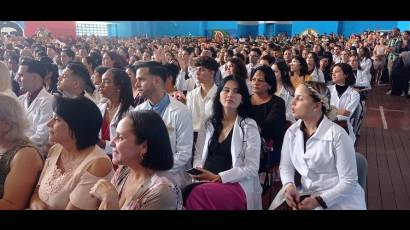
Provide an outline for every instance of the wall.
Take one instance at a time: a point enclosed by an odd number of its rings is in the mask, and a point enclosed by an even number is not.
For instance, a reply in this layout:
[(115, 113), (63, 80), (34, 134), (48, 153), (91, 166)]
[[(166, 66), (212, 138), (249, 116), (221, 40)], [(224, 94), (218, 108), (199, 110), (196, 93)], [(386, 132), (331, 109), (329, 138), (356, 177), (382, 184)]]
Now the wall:
[(24, 27), (25, 35), (28, 36), (32, 36), (38, 29), (42, 27), (44, 28), (49, 32), (51, 32), (54, 36), (59, 37), (75, 37), (76, 35), (76, 26), (75, 21), (25, 21), (24, 23)]
[(320, 34), (328, 33), (326, 34), (328, 34), (332, 32), (334, 33), (338, 33), (339, 27), (339, 21), (295, 21), (293, 22), (292, 31), (292, 35), (299, 34), (300, 34), (307, 29), (311, 29), (315, 30)]
[(274, 27), (274, 31), (273, 35), (275, 35), (279, 34), (279, 33), (288, 35), (292, 35), (292, 33), (293, 25), (291, 24), (275, 24)]
[(397, 27), (397, 21), (341, 21), (340, 24), (341, 24), (342, 32), (344, 36), (349, 36), (354, 33), (356, 34), (361, 33), (364, 31), (371, 30), (391, 30), (395, 27)]
[(203, 21), (159, 21), (157, 22), (151, 22), (151, 24), (153, 28), (152, 36), (156, 37), (161, 36), (204, 36), (205, 34), (205, 22)]
[(234, 36), (234, 37), (238, 36), (237, 34), (238, 24), (237, 26), (237, 21), (206, 21), (204, 24), (205, 32), (205, 36), (211, 36), (212, 34), (212, 30), (223, 30), (230, 34), (230, 36)]
[(400, 30), (400, 31), (409, 30), (410, 30), (410, 21), (398, 21), (397, 26)]
[(401, 30), (410, 29), (410, 21), (325, 21), (295, 21), (290, 24), (283, 24), (279, 22), (264, 24), (259, 23), (257, 27), (249, 25), (241, 25), (236, 21), (126, 21), (124, 22), (116, 22), (118, 25), (109, 25), (109, 35), (122, 37), (139, 36), (175, 36), (179, 35), (186, 36), (192, 35), (193, 36), (211, 36), (213, 30), (224, 30), (234, 37), (240, 36), (244, 34), (249, 35), (266, 35), (271, 36), (280, 33), (286, 33), (289, 35), (301, 34), (305, 29), (314, 29), (320, 34), (326, 33), (328, 34), (332, 32), (337, 34), (341, 32), (344, 36), (348, 36), (354, 33), (360, 33), (366, 30), (390, 30), (394, 27), (399, 27)]

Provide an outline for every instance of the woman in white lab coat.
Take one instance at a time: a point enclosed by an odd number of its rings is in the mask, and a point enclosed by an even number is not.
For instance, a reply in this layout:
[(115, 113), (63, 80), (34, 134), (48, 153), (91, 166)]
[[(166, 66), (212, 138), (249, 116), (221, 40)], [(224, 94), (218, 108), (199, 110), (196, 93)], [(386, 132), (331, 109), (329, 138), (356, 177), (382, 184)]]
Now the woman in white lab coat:
[(244, 79), (230, 75), (223, 79), (217, 91), (213, 106), (213, 116), (205, 123), (198, 136), (194, 158), (194, 167), (200, 171), (200, 175), (191, 176), (195, 179), (201, 182), (212, 182), (210, 183), (196, 183), (197, 186), (188, 186), (187, 189), (192, 189), (189, 195), (186, 196), (186, 209), (200, 209), (235, 210), (246, 209), (253, 210), (262, 208), (261, 195), (262, 189), (259, 180), (258, 173), (260, 157), (261, 140), (256, 121), (250, 118), (250, 101), (247, 87)]
[[(285, 135), (282, 151), (282, 156), (280, 166), (280, 172), (284, 194), (283, 198), (290, 207), (294, 209), (366, 209), (365, 198), (364, 191), (358, 183), (357, 168), (356, 163), (355, 152), (352, 141), (342, 127), (331, 121), (335, 116), (335, 109), (329, 105), (329, 92), (324, 83), (316, 82), (304, 82), (296, 90), (294, 99), (292, 102), (292, 111), (295, 118), (299, 120), (288, 129)], [(301, 185), (298, 189), (295, 185), (294, 177), (296, 170), (301, 176)], [(301, 195), (308, 195), (306, 199), (301, 199)]]
[(107, 101), (98, 105), (99, 108), (103, 117), (103, 121), (100, 136), (99, 146), (104, 149), (106, 153), (110, 155), (112, 154), (112, 150), (109, 142), (113, 140), (116, 135), (116, 128), (120, 120), (125, 116), (127, 112), (133, 110), (133, 98), (130, 78), (128, 77), (127, 73), (123, 70), (115, 68), (111, 68), (104, 73), (102, 77), (102, 81), (99, 87), (99, 91), (103, 97), (107, 98)]
[(360, 94), (351, 87), (355, 84), (355, 79), (352, 67), (345, 63), (339, 63), (334, 65), (332, 75), (332, 80), (334, 84), (328, 87), (330, 91), (331, 96), (330, 100), (330, 104), (338, 109), (337, 112), (337, 119), (340, 121), (346, 121), (349, 135), (354, 143), (356, 139), (356, 137), (351, 124), (351, 120), (360, 102)]
[(368, 80), (370, 83), (372, 79), (371, 69), (373, 65), (370, 52), (368, 48), (364, 47), (361, 47), (359, 50), (360, 63), (361, 69)]

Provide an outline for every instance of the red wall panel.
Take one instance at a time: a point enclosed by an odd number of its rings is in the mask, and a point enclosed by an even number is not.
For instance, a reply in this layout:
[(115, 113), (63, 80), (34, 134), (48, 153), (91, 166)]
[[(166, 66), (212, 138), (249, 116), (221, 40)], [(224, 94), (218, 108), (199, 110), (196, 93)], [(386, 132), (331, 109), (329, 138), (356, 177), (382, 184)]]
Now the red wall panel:
[(25, 21), (25, 35), (27, 36), (31, 36), (36, 32), (37, 32), (39, 28), (44, 28), (49, 32), (51, 32), (54, 36), (59, 37), (75, 37), (76, 35), (76, 26), (75, 21)]

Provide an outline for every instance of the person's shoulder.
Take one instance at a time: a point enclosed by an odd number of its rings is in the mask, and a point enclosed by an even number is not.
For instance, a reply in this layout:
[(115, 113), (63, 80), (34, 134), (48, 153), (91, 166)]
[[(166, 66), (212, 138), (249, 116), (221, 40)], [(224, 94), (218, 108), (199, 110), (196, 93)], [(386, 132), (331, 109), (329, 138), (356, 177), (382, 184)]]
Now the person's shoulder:
[(285, 103), (284, 99), (283, 99), (280, 97), (274, 94), (273, 93), (271, 101), (275, 104), (276, 104), (276, 103), (285, 105)]
[(189, 98), (189, 97), (193, 99), (196, 95), (198, 95), (200, 88), (201, 87), (198, 87), (188, 92), (187, 93), (187, 98)]
[(300, 129), (301, 122), (300, 118), (299, 120), (295, 122), (287, 129), (286, 133), (290, 132), (291, 133), (294, 135), (296, 132), (296, 131)]
[(154, 174), (152, 178), (152, 184), (151, 182), (152, 190), (153, 192), (157, 194), (176, 194), (178, 190), (178, 188), (171, 180), (166, 177), (162, 175)]
[(40, 92), (38, 96), (41, 98), (45, 98), (49, 100), (53, 99), (53, 95), (48, 92), (44, 87)]
[(91, 174), (97, 177), (104, 177), (108, 175), (113, 169), (113, 166), (109, 158), (101, 157), (99, 158), (94, 159), (88, 168), (87, 171)]
[(28, 94), (27, 92), (23, 94), (18, 97), (19, 100), (22, 101), (26, 99)]
[(136, 111), (141, 110), (148, 109), (148, 101), (149, 100), (145, 101), (137, 106), (132, 110)]
[(168, 97), (170, 98), (170, 105), (168, 106), (172, 107), (169, 109), (177, 110), (182, 112), (186, 112), (190, 113), (190, 112), (187, 106), (181, 102), (172, 97)]
[(242, 120), (244, 123), (248, 128), (251, 127), (258, 129), (258, 127), (257, 123), (254, 119), (249, 117), (245, 118), (241, 118), (241, 116), (238, 120), (238, 121), (240, 124)]
[(39, 166), (37, 167), (40, 171), (43, 165), (43, 160), (39, 152), (34, 147), (30, 146), (24, 146), (17, 151), (13, 159), (13, 164), (23, 165), (32, 167), (33, 166)]

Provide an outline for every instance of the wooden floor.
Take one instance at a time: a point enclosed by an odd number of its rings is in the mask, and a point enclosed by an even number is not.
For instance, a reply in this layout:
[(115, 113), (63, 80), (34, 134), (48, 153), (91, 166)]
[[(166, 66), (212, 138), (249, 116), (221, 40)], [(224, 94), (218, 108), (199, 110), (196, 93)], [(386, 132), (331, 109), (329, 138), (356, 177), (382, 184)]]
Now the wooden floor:
[(357, 151), (366, 156), (369, 165), (368, 174), (368, 182), (366, 194), (367, 204), (369, 210), (395, 210), (410, 209), (410, 98), (398, 96), (385, 95), (387, 87), (375, 87), (369, 95), (369, 99), (366, 102), (367, 112), (365, 116), (361, 132), (357, 142)]
[[(367, 205), (369, 210), (410, 210), (410, 98), (396, 96), (386, 95), (387, 87), (379, 86), (372, 89), (366, 102), (367, 111), (364, 119), (360, 135), (357, 140), (356, 145), (356, 150), (364, 155), (368, 161), (368, 180), (366, 192), (366, 197)], [(274, 182), (272, 193), (274, 198), (274, 196), (281, 186), (281, 182)], [(268, 196), (263, 196), (263, 205), (265, 209), (268, 207)]]

